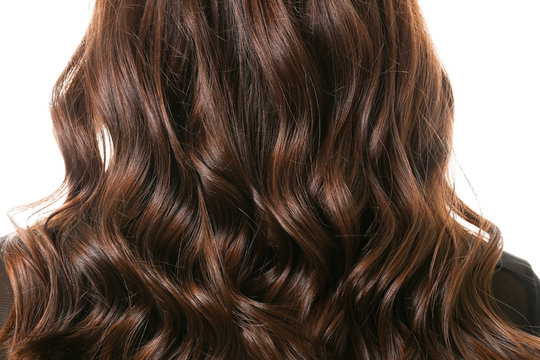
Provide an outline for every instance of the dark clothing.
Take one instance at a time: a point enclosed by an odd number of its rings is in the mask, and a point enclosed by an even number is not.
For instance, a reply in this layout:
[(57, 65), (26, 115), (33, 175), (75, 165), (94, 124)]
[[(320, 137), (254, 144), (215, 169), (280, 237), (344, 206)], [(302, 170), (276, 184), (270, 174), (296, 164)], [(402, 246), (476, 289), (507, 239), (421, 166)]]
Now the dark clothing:
[[(3, 325), (8, 316), (12, 306), (13, 302), (13, 294), (9, 279), (4, 264), (3, 255), (0, 250), (0, 327)], [(2, 245), (7, 236), (2, 236), (4, 237), (0, 237), (0, 249), (2, 249)]]
[[(507, 252), (503, 252), (502, 256), (496, 267), (493, 279), (493, 294), (504, 313), (508, 318), (522, 329), (527, 332), (540, 337), (540, 280), (528, 262)], [(13, 295), (10, 283), (4, 265), (2, 256), (0, 256), (0, 326), (4, 323), (8, 316), (13, 302)], [(2, 247), (2, 243), (8, 236), (0, 237), (0, 250)]]
[(500, 307), (510, 320), (516, 324), (522, 329), (527, 332), (540, 337), (540, 280), (533, 270), (530, 264), (525, 260), (504, 251), (496, 267), (492, 283), (493, 293)]

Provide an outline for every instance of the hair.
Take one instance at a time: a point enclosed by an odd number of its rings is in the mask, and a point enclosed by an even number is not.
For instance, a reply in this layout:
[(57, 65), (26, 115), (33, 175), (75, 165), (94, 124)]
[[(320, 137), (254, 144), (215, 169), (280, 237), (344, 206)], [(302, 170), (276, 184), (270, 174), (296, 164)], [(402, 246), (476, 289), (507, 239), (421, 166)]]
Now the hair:
[(452, 144), (454, 104), (450, 80), (436, 53), (416, 0), (183, 0), (96, 0), (88, 30), (52, 90), (50, 107), (54, 134), (65, 162), (65, 178), (58, 190), (32, 206), (66, 195), (60, 207), (29, 226), (16, 226), (16, 236), (3, 243), (3, 257), (14, 295), (13, 307), (0, 333), (0, 341), (14, 359), (540, 359), (540, 338), (526, 333), (504, 318), (492, 295), (492, 275), (503, 250), (500, 228), (473, 210), (457, 196), (448, 173)]

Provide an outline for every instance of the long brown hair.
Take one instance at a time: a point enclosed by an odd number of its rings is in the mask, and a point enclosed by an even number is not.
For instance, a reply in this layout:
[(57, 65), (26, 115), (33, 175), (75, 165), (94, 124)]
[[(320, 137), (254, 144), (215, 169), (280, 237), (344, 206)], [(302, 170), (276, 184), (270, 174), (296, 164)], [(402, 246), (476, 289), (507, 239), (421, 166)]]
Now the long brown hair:
[(66, 195), (61, 207), (27, 227), (16, 227), (16, 235), (3, 244), (3, 256), (14, 294), (14, 305), (0, 336), (12, 359), (496, 359), (540, 359), (540, 340), (506, 321), (493, 301), (491, 280), (502, 251), (502, 237), (497, 226), (468, 207), (455, 193), (446, 169), (452, 152), (453, 98), (450, 81), (434, 49), (416, 0), (96, 0), (92, 18), (83, 39), (51, 92), (51, 112), (55, 136), (65, 161), (65, 179), (58, 191), (34, 205)]

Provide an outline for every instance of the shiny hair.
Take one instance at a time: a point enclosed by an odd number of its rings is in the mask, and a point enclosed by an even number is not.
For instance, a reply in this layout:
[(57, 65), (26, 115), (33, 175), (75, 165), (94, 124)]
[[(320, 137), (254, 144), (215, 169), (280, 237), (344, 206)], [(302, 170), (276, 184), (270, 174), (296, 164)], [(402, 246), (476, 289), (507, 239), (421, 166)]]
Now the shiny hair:
[(65, 178), (57, 192), (31, 206), (66, 195), (61, 207), (27, 227), (16, 226), (16, 235), (2, 245), (5, 264), (14, 293), (14, 304), (0, 336), (12, 359), (540, 359), (540, 339), (522, 331), (503, 316), (492, 295), (491, 282), (503, 246), (499, 227), (471, 209), (457, 195), (448, 174), (452, 145), (454, 106), (450, 80), (436, 53), (416, 0), (96, 0), (88, 29), (52, 91), (50, 107), (55, 136), (65, 162)]

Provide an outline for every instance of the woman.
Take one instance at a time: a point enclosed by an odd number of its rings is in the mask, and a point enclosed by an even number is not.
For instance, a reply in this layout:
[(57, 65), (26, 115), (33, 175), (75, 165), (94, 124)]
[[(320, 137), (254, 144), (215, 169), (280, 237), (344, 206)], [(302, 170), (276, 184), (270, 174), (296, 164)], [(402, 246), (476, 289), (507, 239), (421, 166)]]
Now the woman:
[[(538, 279), (525, 261), (502, 252), (502, 238), (498, 227), (472, 210), (458, 198), (446, 175), (452, 147), (453, 99), (449, 79), (437, 57), (415, 0), (184, 0), (97, 0), (88, 30), (52, 92), (51, 110), (54, 132), (65, 161), (66, 176), (61, 188), (46, 201), (66, 190), (65, 203), (48, 216), (4, 239), (2, 246), (5, 271), (13, 292), (13, 303), (0, 335), (10, 359), (540, 359), (540, 337), (536, 336), (538, 294), (534, 292)], [(519, 304), (518, 291), (524, 291), (530, 302)]]

